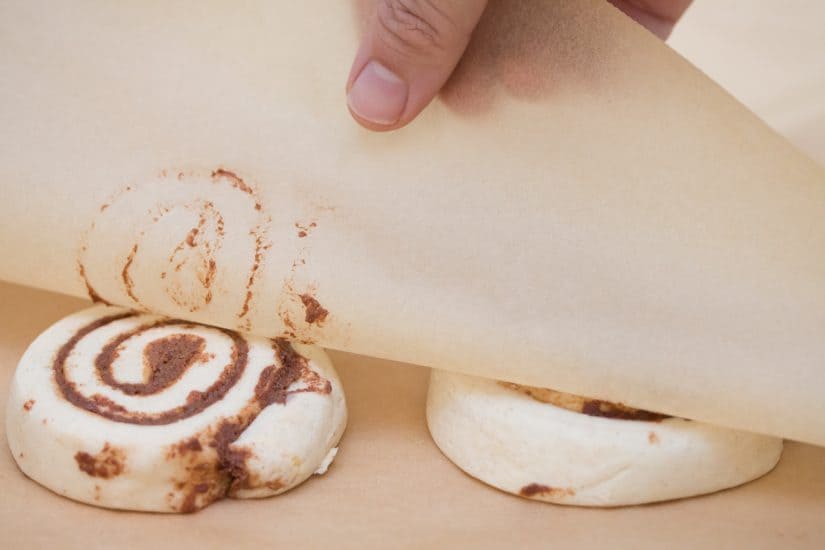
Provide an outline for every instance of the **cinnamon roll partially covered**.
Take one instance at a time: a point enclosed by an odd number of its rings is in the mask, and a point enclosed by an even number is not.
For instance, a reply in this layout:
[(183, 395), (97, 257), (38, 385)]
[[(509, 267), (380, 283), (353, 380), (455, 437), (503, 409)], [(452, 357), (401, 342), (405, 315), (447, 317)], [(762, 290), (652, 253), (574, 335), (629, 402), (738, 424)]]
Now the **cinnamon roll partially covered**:
[(65, 317), (40, 335), (23, 355), (14, 377), (7, 412), (8, 444), (21, 470), (33, 480), (66, 497), (102, 507), (163, 512), (193, 512), (222, 497), (255, 498), (279, 494), (301, 483), (314, 473), (323, 473), (334, 457), (346, 423), (346, 403), (340, 381), (326, 354), (318, 347), (248, 336), (227, 330), (101, 305)]
[(615, 506), (639, 504), (699, 495), (735, 486), (757, 478), (771, 470), (779, 460), (782, 450), (782, 439), (720, 427), (548, 389), (525, 386), (437, 370), (432, 370), (427, 405), (427, 420), (432, 437), (445, 455), (465, 472), (494, 487), (523, 497), (561, 504), (593, 506)]

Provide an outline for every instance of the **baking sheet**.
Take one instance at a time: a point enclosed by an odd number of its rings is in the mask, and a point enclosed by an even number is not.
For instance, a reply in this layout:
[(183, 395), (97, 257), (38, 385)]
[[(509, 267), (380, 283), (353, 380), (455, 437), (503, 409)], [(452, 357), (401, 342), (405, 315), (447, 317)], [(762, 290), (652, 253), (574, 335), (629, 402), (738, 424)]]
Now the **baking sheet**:
[[(607, 540), (614, 548), (764, 548), (801, 547), (821, 548), (825, 531), (825, 448), (789, 442), (779, 466), (770, 474), (740, 488), (698, 498), (660, 504), (610, 510), (576, 509), (527, 501), (492, 489), (469, 477), (443, 457), (428, 435), (424, 414), (427, 368), (331, 351), (347, 393), (350, 417), (339, 455), (325, 476), (314, 478), (284, 495), (259, 501), (221, 501), (191, 516), (171, 516), (101, 510), (59, 497), (25, 477), (17, 469), (5, 445), (0, 453), (0, 482), (4, 492), (0, 504), (0, 529), (4, 548), (111, 548), (114, 543), (122, 547), (181, 548), (341, 548), (548, 547), (603, 547)], [(16, 362), (29, 342), (52, 322), (88, 304), (84, 301), (0, 282), (0, 401), (4, 411), (8, 384)]]
[(825, 172), (664, 45), (601, 0), (520, 3), (515, 10), (494, 2), (447, 91), (415, 124), (400, 132), (374, 135), (355, 126), (345, 110), (341, 86), (357, 41), (357, 18), (347, 2), (227, 3), (189, 3), (12, 1), (4, 3), (0, 26), (0, 66), (8, 84), (0, 88), (0, 181), (0, 279), (274, 336), (285, 334), (332, 348), (564, 390), (714, 423), (825, 444), (825, 337)]

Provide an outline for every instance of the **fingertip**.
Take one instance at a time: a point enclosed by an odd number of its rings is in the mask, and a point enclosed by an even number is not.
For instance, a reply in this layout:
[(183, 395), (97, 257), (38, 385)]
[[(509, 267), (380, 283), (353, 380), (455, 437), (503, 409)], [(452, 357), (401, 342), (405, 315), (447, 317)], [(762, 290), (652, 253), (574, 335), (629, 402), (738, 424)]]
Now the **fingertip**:
[(409, 95), (409, 86), (403, 79), (377, 60), (370, 60), (363, 67), (354, 79), (349, 87), (347, 94), (347, 103), (350, 111), (355, 119), (370, 129), (381, 128), (389, 129), (399, 122), (406, 107)]
[(402, 5), (384, 0), (378, 2), (376, 11), (364, 36), (350, 72), (346, 89), (348, 108), (354, 120), (366, 128), (376, 131), (393, 130), (404, 126), (414, 119), (436, 96), (452, 72), (467, 45), (469, 37), (483, 10), (486, 0), (439, 0), (428, 3), (412, 3)]

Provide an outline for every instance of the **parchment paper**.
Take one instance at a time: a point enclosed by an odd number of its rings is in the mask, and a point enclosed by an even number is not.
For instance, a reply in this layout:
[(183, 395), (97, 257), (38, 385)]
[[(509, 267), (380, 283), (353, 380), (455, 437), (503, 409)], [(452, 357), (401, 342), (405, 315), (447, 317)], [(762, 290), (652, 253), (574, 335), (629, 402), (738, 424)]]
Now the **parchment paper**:
[(273, 336), (284, 334), (337, 349), (566, 390), (714, 423), (825, 444), (825, 337), (825, 173), (695, 69), (607, 4), (591, 1), (526, 2), (518, 11), (491, 7), (467, 58), (442, 97), (411, 128), (377, 136), (354, 126), (344, 106), (342, 87), (357, 40), (358, 18), (346, 2), (243, 3), (6, 2), (0, 20), (0, 190), (0, 279)]

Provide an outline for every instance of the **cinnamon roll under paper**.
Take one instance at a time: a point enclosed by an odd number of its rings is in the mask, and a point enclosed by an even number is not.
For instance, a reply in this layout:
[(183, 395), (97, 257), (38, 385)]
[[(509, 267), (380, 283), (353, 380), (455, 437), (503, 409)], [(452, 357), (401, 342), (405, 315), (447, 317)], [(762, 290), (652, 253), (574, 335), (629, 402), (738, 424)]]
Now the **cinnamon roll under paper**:
[(21, 470), (37, 482), (66, 497), (103, 507), (164, 512), (193, 512), (223, 497), (254, 498), (279, 494), (301, 483), (314, 473), (324, 473), (334, 457), (347, 420), (344, 393), (335, 369), (319, 347), (243, 335), (232, 331), (101, 305), (65, 317), (40, 335), (23, 355), (14, 377), (7, 412), (7, 431), (10, 448)]
[(547, 389), (524, 386), (444, 371), (432, 370), (427, 405), (427, 420), (433, 439), (447, 457), (468, 474), (499, 489), (528, 498), (562, 504), (594, 506), (614, 506), (638, 504), (699, 495), (739, 485), (769, 472), (779, 460), (783, 447), (781, 439), (702, 423)]

